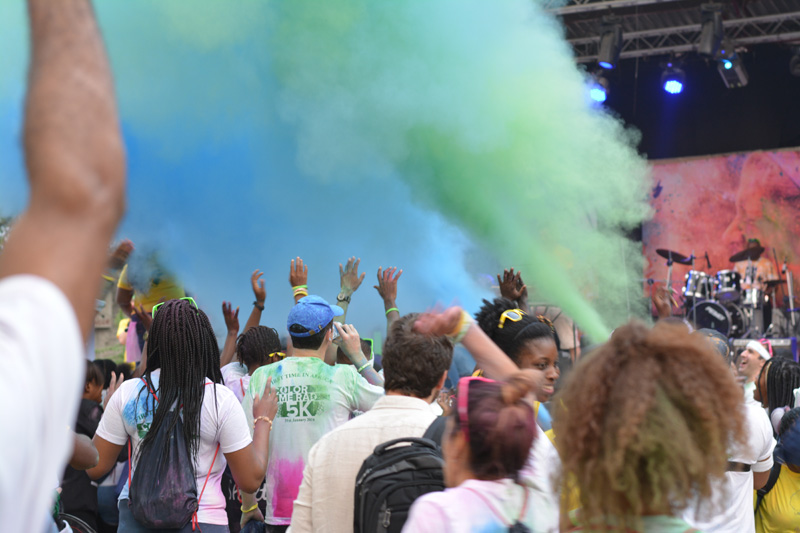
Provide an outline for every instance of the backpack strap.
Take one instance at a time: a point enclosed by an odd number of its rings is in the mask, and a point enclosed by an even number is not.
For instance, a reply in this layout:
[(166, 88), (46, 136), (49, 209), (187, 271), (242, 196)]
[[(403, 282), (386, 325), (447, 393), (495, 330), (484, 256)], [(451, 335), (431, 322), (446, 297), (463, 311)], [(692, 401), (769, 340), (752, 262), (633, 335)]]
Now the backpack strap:
[[(493, 513), (500, 519), (504, 526), (511, 528), (514, 524), (508, 524), (504, 517), (480, 492), (468, 487), (463, 487), (478, 496)], [(520, 484), (516, 484), (523, 489), (524, 497), (522, 508), (519, 517), (515, 523), (519, 523), (524, 517), (528, 503), (528, 489), (524, 486)]]
[(780, 463), (775, 462), (770, 472), (770, 475), (765, 486), (757, 490), (757, 498), (754, 510), (754, 514), (758, 514), (759, 509), (764, 498), (772, 489), (776, 483), (780, 474), (781, 467)]
[[(202, 488), (200, 493), (198, 497), (198, 508), (208, 481), (211, 471), (213, 467), (220, 448), (220, 444), (218, 443), (213, 459), (208, 471)], [(195, 531), (195, 528), (199, 526), (197, 515), (197, 511), (194, 512), (192, 519), (192, 531)]]
[(242, 394), (243, 398), (245, 395), (245, 390), (243, 384), (243, 378), (240, 378), (240, 387)]

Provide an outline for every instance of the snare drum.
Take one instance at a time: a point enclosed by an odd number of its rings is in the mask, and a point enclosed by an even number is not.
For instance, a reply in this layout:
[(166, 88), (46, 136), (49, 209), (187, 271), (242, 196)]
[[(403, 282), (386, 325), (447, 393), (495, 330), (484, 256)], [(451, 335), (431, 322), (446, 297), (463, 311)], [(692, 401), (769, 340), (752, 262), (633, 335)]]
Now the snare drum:
[(716, 291), (715, 295), (718, 300), (722, 302), (735, 302), (739, 300), (741, 296), (741, 276), (738, 272), (730, 270), (721, 270), (716, 275)]
[(683, 291), (683, 295), (686, 301), (693, 305), (697, 301), (710, 299), (713, 295), (713, 279), (704, 272), (691, 270), (685, 275), (685, 285)]

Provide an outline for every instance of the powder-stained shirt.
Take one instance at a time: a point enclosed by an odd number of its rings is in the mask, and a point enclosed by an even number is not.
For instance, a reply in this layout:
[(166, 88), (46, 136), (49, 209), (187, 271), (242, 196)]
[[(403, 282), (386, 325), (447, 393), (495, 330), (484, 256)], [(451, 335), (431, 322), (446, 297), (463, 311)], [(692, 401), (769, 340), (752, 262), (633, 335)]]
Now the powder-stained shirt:
[[(207, 378), (200, 415), (200, 441), (195, 461), (196, 485), (199, 492), (208, 477), (208, 482), (199, 503), (197, 514), (199, 523), (226, 525), (228, 521), (225, 509), (225, 499), (221, 489), (221, 478), (227, 464), (224, 454), (236, 452), (248, 446), (252, 441), (241, 406), (231, 391), (222, 384), (214, 384)], [(141, 379), (134, 379), (123, 382), (111, 398), (95, 434), (115, 445), (125, 445), (129, 438), (132, 442), (133, 476), (140, 466), (137, 462), (138, 448), (151, 426), (156, 406), (155, 400)], [(159, 384), (160, 370), (156, 369), (151, 375), (156, 395), (159, 396)], [(128, 484), (126, 483), (118, 500), (128, 499)], [(215, 451), (219, 443), (219, 454)]]
[(352, 412), (369, 410), (383, 394), (383, 388), (369, 384), (352, 365), (328, 365), (317, 357), (288, 357), (279, 362), (261, 367), (252, 374), (248, 391), (242, 404), (252, 428), (252, 399), (254, 395), (261, 395), (268, 378), (272, 377), (272, 387), (277, 389), (279, 408), (270, 433), (269, 456), (265, 493), (256, 495), (257, 499), (266, 501), (266, 523), (274, 525), (288, 525), (291, 521), (293, 503), (297, 496), (308, 454), (312, 446), (326, 433), (348, 421)]

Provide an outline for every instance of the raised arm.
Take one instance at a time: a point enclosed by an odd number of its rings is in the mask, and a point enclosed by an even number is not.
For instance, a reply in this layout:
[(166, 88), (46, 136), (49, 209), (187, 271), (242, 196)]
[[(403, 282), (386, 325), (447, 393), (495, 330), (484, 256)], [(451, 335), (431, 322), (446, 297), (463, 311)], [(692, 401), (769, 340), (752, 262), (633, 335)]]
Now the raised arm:
[(107, 260), (107, 248), (124, 210), (125, 160), (114, 95), (111, 73), (90, 2), (86, 0), (28, 0), (31, 28), (31, 58), (25, 114), (24, 135), (25, 158), (30, 188), (30, 204), (13, 229), (0, 256), (0, 278), (18, 274), (34, 274), (50, 280), (62, 290), (75, 310), (82, 333), (87, 338), (95, 316), (95, 297)]
[(415, 323), (414, 330), (420, 333), (428, 335), (446, 335), (456, 342), (460, 342), (472, 355), (479, 367), (483, 369), (486, 376), (492, 379), (505, 380), (519, 370), (515, 363), (484, 333), (467, 312), (454, 305), (442, 312), (430, 312), (422, 314)]
[(340, 277), (340, 291), (337, 296), (336, 305), (340, 306), (344, 311), (343, 315), (334, 318), (334, 321), (344, 325), (349, 304), (352, 296), (360, 286), (365, 277), (365, 273), (358, 274), (358, 269), (360, 262), (360, 258), (350, 257), (344, 267), (339, 263)]
[(384, 383), (383, 375), (378, 374), (362, 352), (360, 336), (354, 326), (346, 324), (340, 324), (335, 321), (333, 325), (338, 331), (340, 336), (334, 341), (334, 345), (340, 346), (347, 357), (353, 364), (359, 374), (367, 380), (370, 384), (383, 387)]
[(392, 325), (400, 316), (399, 310), (396, 305), (397, 291), (397, 283), (403, 272), (395, 267), (389, 267), (384, 272), (380, 266), (377, 273), (378, 285), (374, 286), (383, 300), (385, 309), (385, 314), (387, 322), (387, 338)]
[(308, 268), (300, 257), (298, 257), (290, 262), (290, 270), (289, 281), (294, 293), (294, 299), (295, 303), (302, 298), (308, 295), (307, 279), (308, 277)]
[(263, 276), (263, 272), (259, 270), (255, 270), (251, 276), (251, 287), (253, 291), (255, 299), (253, 303), (253, 308), (247, 321), (243, 332), (246, 332), (250, 329), (259, 325), (262, 313), (265, 307), (266, 294), (265, 283), (261, 277)]
[(227, 332), (222, 352), (220, 355), (220, 367), (223, 367), (230, 363), (233, 358), (235, 351), (239, 328), (239, 322), (238, 318), (239, 308), (234, 311), (230, 302), (222, 302), (222, 310)]
[(528, 302), (528, 294), (527, 287), (524, 283), (521, 277), (521, 272), (514, 272), (514, 268), (509, 269), (504, 269), (502, 279), (499, 273), (497, 276), (500, 293), (502, 297), (516, 302), (521, 310), (527, 313), (531, 313)]

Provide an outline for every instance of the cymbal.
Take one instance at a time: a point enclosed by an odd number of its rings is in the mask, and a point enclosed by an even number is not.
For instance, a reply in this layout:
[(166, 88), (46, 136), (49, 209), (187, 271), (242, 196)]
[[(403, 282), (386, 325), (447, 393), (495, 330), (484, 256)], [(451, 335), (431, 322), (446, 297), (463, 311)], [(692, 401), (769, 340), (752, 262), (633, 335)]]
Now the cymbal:
[(672, 251), (665, 249), (657, 249), (656, 253), (663, 258), (670, 259), (670, 255), (673, 262), (684, 265), (691, 265), (692, 261), (691, 258), (677, 252)]
[(741, 251), (731, 256), (729, 259), (730, 262), (737, 262), (749, 260), (757, 260), (765, 250), (765, 248), (761, 246), (756, 246), (758, 247), (749, 248)]
[(777, 287), (778, 286), (786, 283), (786, 280), (766, 280), (765, 284), (767, 288)]

